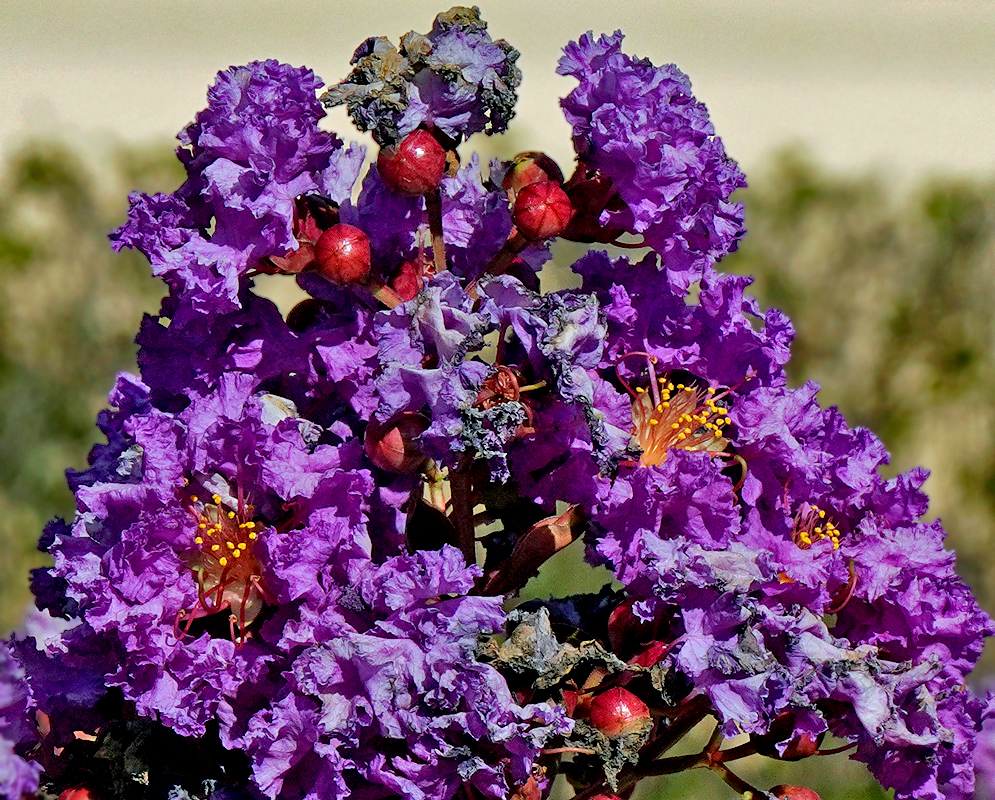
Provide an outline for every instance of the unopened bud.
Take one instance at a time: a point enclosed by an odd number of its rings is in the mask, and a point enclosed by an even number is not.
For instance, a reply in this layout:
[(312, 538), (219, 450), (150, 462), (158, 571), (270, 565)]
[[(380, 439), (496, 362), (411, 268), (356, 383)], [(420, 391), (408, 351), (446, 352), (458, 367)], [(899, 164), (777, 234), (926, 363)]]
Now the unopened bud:
[(75, 787), (64, 790), (59, 796), (57, 800), (97, 800), (97, 794), (84, 787)]
[(559, 167), (553, 159), (541, 152), (523, 152), (514, 157), (502, 181), (502, 188), (508, 191), (516, 192), (525, 186), (542, 181), (553, 181), (562, 184), (563, 174)]
[(780, 800), (821, 800), (820, 796), (810, 788), (784, 784), (782, 784), (771, 788), (770, 793)]
[(752, 735), (751, 740), (759, 754), (785, 761), (794, 761), (814, 755), (819, 750), (824, 734), (814, 735), (808, 732), (795, 732), (796, 717), (793, 712), (787, 711), (778, 715), (771, 723), (767, 735)]
[(385, 183), (396, 193), (407, 196), (417, 196), (433, 190), (439, 186), (446, 168), (446, 151), (431, 133), (423, 129), (418, 129), (407, 136), (397, 145), (381, 148), (377, 161), (378, 170)]
[(526, 185), (517, 193), (513, 211), (513, 218), (518, 231), (530, 241), (539, 241), (559, 235), (567, 226), (573, 214), (573, 208), (567, 194), (557, 182), (547, 180)]
[(322, 233), (314, 247), (317, 272), (330, 281), (339, 285), (359, 282), (367, 276), (371, 267), (371, 253), (369, 239), (363, 231), (351, 225), (341, 223), (333, 226)]
[(392, 473), (411, 474), (417, 472), (427, 459), (416, 442), (418, 438), (431, 424), (426, 417), (415, 412), (403, 412), (382, 423), (372, 418), (367, 425), (364, 438), (365, 451), (370, 460), (379, 468)]
[(626, 689), (619, 687), (613, 687), (600, 694), (592, 700), (589, 715), (590, 723), (607, 737), (613, 739), (625, 735), (645, 733), (649, 729), (651, 722), (648, 708), (642, 700)]

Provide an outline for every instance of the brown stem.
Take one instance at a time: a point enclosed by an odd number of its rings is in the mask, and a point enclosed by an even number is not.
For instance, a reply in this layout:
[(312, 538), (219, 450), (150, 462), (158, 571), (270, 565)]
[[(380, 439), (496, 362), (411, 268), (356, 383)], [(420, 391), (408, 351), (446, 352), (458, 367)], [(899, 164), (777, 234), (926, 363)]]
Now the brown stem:
[(717, 722), (709, 739), (702, 753), (710, 758), (719, 750), (724, 738), (721, 732), (721, 723)]
[(643, 748), (640, 759), (640, 763), (647, 763), (671, 748), (702, 720), (710, 712), (710, 703), (706, 695), (697, 695), (689, 700), (681, 707), (669, 726), (656, 738), (647, 743)]
[(753, 742), (748, 741), (740, 745), (721, 751), (714, 753), (712, 760), (718, 763), (723, 763), (736, 760), (756, 754), (757, 751)]
[(432, 244), (434, 265), (437, 273), (447, 270), (443, 234), (443, 223), (441, 197), (441, 189), (436, 189), (425, 194), (426, 211), (427, 211)]
[(556, 748), (552, 748), (544, 749), (541, 751), (543, 755), (563, 754), (567, 753), (589, 755), (594, 755), (597, 751), (586, 748), (580, 747), (560, 747)]
[(857, 747), (857, 742), (850, 742), (844, 745), (829, 749), (821, 749), (815, 753), (815, 755), (824, 756), (832, 755), (842, 753)]
[(396, 308), (402, 301), (395, 291), (390, 287), (377, 280), (371, 280), (366, 283), (367, 287), (377, 300), (390, 309)]
[(707, 759), (698, 753), (681, 756), (659, 759), (632, 771), (632, 783), (644, 777), (657, 776), (676, 773), (692, 769), (708, 766)]
[[(515, 258), (530, 242), (514, 228), (511, 234), (500, 250), (490, 261), (484, 271), (484, 275), (498, 276), (505, 273)], [(471, 296), (475, 295), (480, 278), (470, 284), (467, 291)]]
[(710, 768), (729, 786), (746, 800), (760, 799), (764, 797), (765, 793), (745, 781), (733, 773), (725, 765), (718, 763), (713, 763)]
[(464, 457), (458, 467), (450, 471), (449, 477), (452, 496), (452, 520), (457, 533), (458, 545), (468, 565), (476, 565), (476, 546), (474, 533), (473, 514), (472, 486), (469, 472), (470, 466), (468, 459)]

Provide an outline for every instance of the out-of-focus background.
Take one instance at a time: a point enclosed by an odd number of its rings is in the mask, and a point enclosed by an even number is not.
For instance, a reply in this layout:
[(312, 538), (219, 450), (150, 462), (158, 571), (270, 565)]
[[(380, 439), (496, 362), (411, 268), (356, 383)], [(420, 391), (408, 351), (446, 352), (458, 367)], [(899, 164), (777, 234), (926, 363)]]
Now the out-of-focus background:
[[(746, 204), (749, 235), (723, 268), (755, 275), (759, 302), (786, 310), (798, 329), (791, 372), (793, 382), (820, 381), (824, 405), (838, 404), (852, 424), (870, 426), (893, 452), (893, 472), (922, 463), (931, 469), (932, 514), (942, 517), (961, 572), (989, 611), (995, 612), (995, 175), (995, 3), (988, 1), (696, 0), (606, 3), (601, 0), (498, 2), (481, 4), (492, 34), (521, 49), (524, 77), (517, 117), (505, 137), (470, 140), (468, 148), (508, 157), (521, 149), (545, 150), (568, 169), (572, 158), (568, 129), (556, 104), (573, 83), (554, 74), (560, 46), (587, 30), (627, 32), (626, 50), (659, 63), (675, 62), (689, 74), (731, 156), (739, 160), (751, 185), (739, 195)], [(142, 313), (155, 311), (161, 292), (140, 255), (111, 253), (105, 236), (125, 218), (128, 190), (170, 191), (183, 179), (170, 140), (204, 104), (205, 91), (217, 70), (263, 57), (309, 65), (329, 83), (345, 77), (351, 52), (365, 37), (427, 30), (444, 4), (422, 2), (164, 0), (38, 1), (5, 5), (0, 30), (0, 409), (0, 634), (16, 628), (29, 602), (26, 571), (45, 562), (33, 547), (47, 518), (73, 513), (62, 470), (81, 467), (98, 434), (93, 422), (118, 369), (133, 369), (135, 333)], [(858, 796), (867, 784), (860, 770), (841, 774), (834, 768), (804, 775), (827, 798)], [(715, 795), (717, 783), (657, 786), (655, 797)], [(343, 113), (333, 111), (327, 123), (346, 139), (357, 138)]]

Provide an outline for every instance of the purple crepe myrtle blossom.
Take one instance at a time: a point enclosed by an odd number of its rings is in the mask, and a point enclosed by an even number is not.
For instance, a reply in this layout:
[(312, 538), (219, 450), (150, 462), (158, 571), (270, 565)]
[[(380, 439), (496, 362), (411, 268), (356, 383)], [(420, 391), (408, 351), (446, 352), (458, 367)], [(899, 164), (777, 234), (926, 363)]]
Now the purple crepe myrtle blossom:
[(562, 102), (581, 164), (609, 177), (625, 208), (621, 211), (604, 210), (599, 221), (605, 226), (642, 234), (644, 242), (659, 253), (670, 270), (699, 272), (735, 249), (744, 232), (742, 204), (729, 202), (732, 191), (745, 185), (745, 179), (735, 163), (726, 156), (721, 140), (715, 136), (705, 106), (692, 96), (689, 79), (673, 65), (654, 67), (650, 62), (621, 53), (622, 34), (618, 31), (595, 40), (591, 32), (568, 45), (556, 71), (577, 78), (580, 83)]
[[(624, 470), (606, 481), (592, 518), (597, 532), (588, 554), (597, 563), (608, 563), (637, 602), (633, 610), (646, 619), (666, 619), (678, 643), (671, 658), (695, 688), (706, 691), (729, 736), (741, 731), (761, 735), (779, 714), (812, 709), (823, 726), (857, 743), (856, 758), (868, 762), (873, 774), (903, 797), (937, 797), (937, 782), (968, 782), (969, 742), (980, 717), (980, 707), (957, 689), (980, 655), (980, 644), (995, 628), (952, 571), (952, 555), (943, 551), (940, 527), (914, 522), (924, 510), (919, 473), (886, 482), (876, 472), (886, 455), (879, 442), (865, 431), (849, 431), (836, 411), (819, 409), (811, 386), (798, 390), (762, 387), (733, 400), (730, 430), (722, 430), (720, 452), (685, 450), (675, 440), (662, 461)], [(733, 475), (718, 455), (728, 447), (738, 451), (743, 471)], [(912, 759), (922, 766), (914, 775), (898, 771), (897, 764)], [(836, 614), (836, 622), (829, 628), (818, 615)]]
[[(115, 637), (124, 657), (106, 681), (120, 687), (141, 713), (159, 718), (184, 735), (200, 735), (221, 704), (229, 702), (241, 684), (279, 657), (275, 644), (255, 623), (266, 607), (294, 601), (308, 590), (295, 576), (306, 558), (281, 556), (281, 540), (294, 532), (301, 514), (293, 506), (305, 498), (320, 503), (334, 520), (310, 524), (311, 551), (319, 558), (331, 559), (337, 539), (347, 542), (343, 555), (362, 543), (365, 523), (360, 499), (369, 479), (354, 448), (314, 447), (318, 426), (297, 417), (292, 403), (272, 395), (253, 395), (244, 377), (234, 374), (223, 380), (216, 393), (196, 400), (176, 416), (151, 407), (146, 386), (123, 376), (111, 401), (120, 409), (112, 423), (129, 443), (112, 476), (90, 475), (76, 487), (78, 511), (73, 528), (55, 535), (49, 549), (56, 561), (52, 574), (63, 581), (82, 618), (98, 633)], [(223, 633), (196, 628), (223, 616)], [(343, 484), (342, 472), (352, 477)]]
[(283, 256), (299, 247), (293, 227), (296, 197), (314, 192), (340, 203), (348, 197), (364, 158), (360, 148), (344, 149), (340, 140), (316, 126), (324, 112), (315, 95), (321, 83), (311, 70), (292, 67), (270, 60), (222, 71), (208, 94), (208, 107), (181, 133), (179, 154), (189, 178), (173, 195), (132, 195), (128, 222), (111, 237), (116, 247), (136, 247), (149, 258), (154, 274), (163, 277), (174, 294), (183, 295), (192, 310), (207, 315), (237, 310), (246, 274), (268, 256)]
[[(434, 277), (419, 297), (387, 315), (379, 331), (381, 371), (377, 384), (382, 401), (377, 417), (385, 420), (403, 411), (425, 412), (431, 423), (420, 439), (424, 452), (442, 466), (455, 466), (462, 451), (487, 460), (496, 480), (508, 479), (507, 448), (514, 440), (526, 436), (542, 441), (547, 430), (536, 430), (532, 408), (543, 409), (549, 436), (557, 436), (561, 413), (553, 408), (562, 403), (577, 406), (585, 421), (587, 443), (579, 446), (606, 464), (628, 445), (627, 435), (614, 425), (613, 416), (597, 408), (595, 392), (606, 393), (598, 378), (590, 373), (601, 359), (604, 328), (595, 296), (560, 292), (539, 297), (512, 276), (501, 276), (480, 284), (476, 301), (461, 288), (455, 276), (447, 272)], [(494, 334), (500, 334), (496, 364), (473, 357)], [(593, 462), (587, 467), (593, 478), (598, 468)]]
[[(601, 303), (608, 325), (608, 335), (601, 367), (612, 368), (630, 353), (644, 352), (658, 359), (657, 375), (669, 370), (685, 370), (713, 387), (783, 385), (793, 330), (787, 318), (777, 310), (762, 312), (754, 299), (743, 294), (752, 278), (703, 270), (694, 297), (687, 276), (664, 268), (652, 253), (634, 265), (625, 258), (612, 260), (602, 251), (592, 251), (574, 264), (572, 269), (583, 277), (582, 291), (595, 293)], [(621, 369), (635, 369), (626, 362)], [(752, 321), (762, 322), (757, 330)]]
[(315, 628), (315, 644), (304, 649), (294, 662), (289, 692), (244, 722), (244, 731), (231, 742), (246, 749), (254, 762), (257, 785), (270, 797), (345, 797), (374, 791), (398, 793), (407, 797), (449, 797), (467, 780), (485, 797), (505, 797), (510, 789), (525, 782), (545, 740), (570, 730), (570, 722), (559, 708), (545, 704), (518, 706), (503, 679), (492, 667), (477, 662), (474, 654), (479, 634), (500, 630), (504, 618), (499, 599), (467, 596), (480, 569), (466, 566), (458, 550), (447, 546), (439, 551), (422, 551), (389, 559), (380, 565), (370, 563), (358, 574), (353, 593), (340, 594), (337, 611), (323, 610), (326, 619), (337, 618), (333, 635), (325, 637)]
[[(212, 748), (225, 791), (280, 800), (386, 797), (541, 800), (560, 771), (586, 796), (626, 790), (640, 777), (690, 763), (666, 752), (706, 715), (718, 720), (706, 757), (755, 751), (786, 759), (818, 752), (827, 732), (843, 738), (900, 800), (970, 792), (972, 747), (991, 706), (963, 689), (993, 624), (956, 576), (938, 524), (926, 524), (921, 470), (884, 481), (878, 470), (888, 457), (879, 440), (817, 405), (816, 387), (786, 388), (790, 322), (745, 295), (749, 280), (713, 268), (742, 235), (742, 212), (728, 197), (743, 182), (682, 73), (621, 54), (621, 34), (569, 44), (559, 69), (580, 82), (564, 103), (580, 164), (563, 189), (572, 204), (566, 238), (607, 243), (627, 230), (655, 251), (635, 263), (594, 251), (575, 262), (580, 289), (540, 293), (538, 276), (551, 242), (531, 242), (514, 226), (513, 203), (534, 177), (562, 184), (557, 166), (535, 152), (484, 173), (475, 155), (457, 170), (454, 147), (472, 133), (506, 128), (519, 79), (513, 49), (489, 38), (475, 8), (440, 14), (430, 34), (368, 40), (357, 50), (351, 75), (324, 95), (385, 146), (420, 128), (449, 151), (439, 190), (411, 198), (391, 190), (374, 165), (358, 183), (364, 154), (320, 129), (319, 81), (310, 70), (263, 61), (221, 72), (204, 110), (180, 136), (188, 180), (170, 195), (137, 196), (114, 244), (139, 248), (170, 289), (159, 315), (145, 318), (138, 338), (141, 378), (122, 375), (97, 423), (109, 440), (92, 451), (88, 470), (68, 474), (78, 509), (73, 521), (50, 523), (40, 545), (56, 562), (33, 577), (37, 603), (65, 627), (12, 645), (28, 679), (24, 707), (52, 720), (37, 752), (45, 770), (56, 775), (74, 742), (154, 728), (194, 748)], [(506, 614), (503, 604), (549, 556), (582, 535), (589, 563), (606, 567), (615, 581), (596, 595), (533, 601), (532, 611)], [(369, 276), (347, 286), (323, 278), (313, 264), (322, 235), (338, 224), (353, 226), (370, 245)], [(650, 709), (636, 731), (602, 730), (592, 713), (608, 690)], [(285, 315), (253, 291), (256, 272), (293, 274), (308, 297)], [(723, 738), (744, 733), (750, 741), (721, 751)], [(722, 764), (726, 781), (739, 793), (747, 786)]]

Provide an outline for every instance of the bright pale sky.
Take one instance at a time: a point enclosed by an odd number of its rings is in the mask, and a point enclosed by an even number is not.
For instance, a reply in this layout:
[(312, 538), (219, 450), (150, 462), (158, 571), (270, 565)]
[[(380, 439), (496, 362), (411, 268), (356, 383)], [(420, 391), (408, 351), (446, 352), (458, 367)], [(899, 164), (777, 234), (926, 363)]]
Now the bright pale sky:
[[(674, 62), (690, 75), (697, 96), (707, 104), (728, 151), (748, 172), (773, 148), (794, 141), (805, 143), (832, 166), (840, 169), (882, 166), (903, 177), (950, 170), (995, 175), (995, 2), (989, 0), (580, 0), (486, 0), (480, 4), (494, 38), (505, 38), (520, 50), (524, 78), (518, 116), (512, 126), (529, 149), (543, 149), (565, 164), (572, 158), (568, 130), (556, 102), (574, 83), (553, 73), (561, 45), (587, 30), (627, 32), (626, 50), (659, 63)], [(364, 0), (3, 0), (0, 24), (0, 151), (37, 132), (76, 138), (105, 133), (130, 141), (172, 137), (204, 104), (205, 89), (220, 68), (266, 57), (309, 66), (330, 83), (347, 74), (349, 53), (367, 35), (386, 35), (395, 41), (409, 29), (428, 31), (435, 13), (449, 7), (440, 2)], [(343, 114), (330, 122), (346, 138), (352, 138)]]

